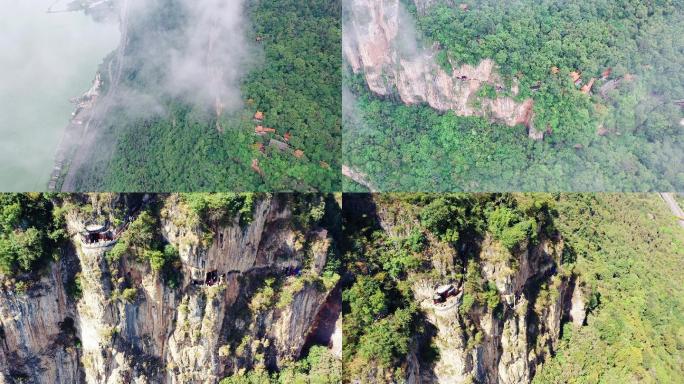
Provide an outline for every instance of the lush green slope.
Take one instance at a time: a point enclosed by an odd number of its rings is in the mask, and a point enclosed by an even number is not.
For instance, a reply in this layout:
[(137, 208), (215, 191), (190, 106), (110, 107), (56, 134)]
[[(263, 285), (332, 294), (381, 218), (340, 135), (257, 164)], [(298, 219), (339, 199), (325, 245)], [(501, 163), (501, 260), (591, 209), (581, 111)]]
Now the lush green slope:
[(681, 267), (684, 263), (684, 230), (676, 224), (674, 218), (658, 195), (599, 194), (595, 195), (563, 195), (556, 204), (560, 214), (556, 224), (577, 253), (574, 269), (592, 288), (597, 306), (589, 315), (586, 326), (576, 330), (569, 326), (563, 328), (563, 339), (556, 355), (537, 375), (535, 383), (623, 383), (627, 382), (666, 383), (680, 382), (684, 377), (684, 275)]
[[(538, 369), (534, 381), (541, 383), (676, 383), (684, 377), (684, 275), (681, 268), (684, 262), (684, 232), (658, 195), (616, 194), (386, 194), (372, 198), (362, 195), (345, 195), (345, 263), (354, 276), (349, 278), (343, 297), (345, 343), (344, 347), (345, 379), (363, 379), (376, 382), (390, 382), (404, 377), (407, 353), (418, 341), (419, 358), (428, 362), (435, 358), (425, 320), (413, 297), (411, 284), (424, 276), (440, 276), (429, 260), (460, 252), (446, 272), (452, 279), (463, 279), (465, 293), (460, 310), (463, 315), (475, 307), (497, 308), (500, 302), (496, 289), (484, 281), (477, 268), (478, 245), (487, 232), (512, 250), (523, 240), (536, 241), (534, 228), (543, 228), (546, 234), (558, 233), (563, 239), (565, 251), (559, 266), (559, 275), (576, 275), (587, 295), (587, 324), (578, 329), (569, 324), (563, 327), (561, 340), (554, 356)], [(395, 227), (390, 232), (374, 221), (372, 200)], [(435, 247), (436, 237), (449, 243), (453, 250), (448, 252)], [(468, 343), (480, 343), (475, 333), (469, 336)], [(442, 258), (441, 265), (450, 263)]]
[[(449, 71), (450, 62), (474, 64), (485, 58), (494, 59), (504, 80), (509, 83), (515, 78), (521, 84), (517, 100), (534, 99), (534, 127), (547, 133), (541, 144), (527, 139), (524, 127), (512, 128), (491, 123), (484, 118), (465, 118), (436, 113), (423, 106), (404, 107), (390, 101), (375, 101), (358, 79), (350, 75), (347, 82), (358, 99), (356, 105), (366, 124), (345, 130), (345, 162), (366, 173), (383, 190), (534, 190), (580, 191), (595, 190), (636, 191), (684, 188), (684, 129), (680, 122), (684, 116), (675, 101), (684, 98), (683, 58), (684, 4), (681, 0), (666, 0), (647, 3), (635, 0), (619, 1), (591, 1), (577, 0), (569, 2), (520, 0), (506, 3), (487, 1), (463, 1), (469, 10), (438, 3), (419, 16), (409, 1), (405, 2), (416, 17), (419, 30), (427, 43), (438, 42), (441, 49), (436, 59)], [(570, 71), (580, 71), (585, 84), (591, 77), (597, 79), (591, 95), (584, 95), (569, 77)], [(620, 82), (616, 88), (602, 93), (599, 89), (611, 81)], [(610, 75), (602, 79), (605, 70), (611, 68)], [(600, 126), (606, 136), (597, 135)], [(552, 73), (552, 67), (558, 67), (559, 73)]]
[[(263, 59), (251, 64), (241, 86), (244, 108), (236, 113), (224, 114), (219, 122), (224, 132), (218, 131), (215, 111), (211, 108), (194, 106), (165, 94), (157, 85), (163, 80), (166, 59), (157, 54), (174, 49), (172, 36), (185, 28), (183, 9), (171, 0), (166, 0), (153, 20), (134, 21), (127, 48), (123, 84), (133, 98), (145, 95), (142, 101), (154, 100), (157, 105), (136, 107), (126, 105), (112, 108), (102, 124), (102, 135), (88, 162), (79, 172), (77, 190), (137, 191), (250, 190), (317, 190), (330, 191), (339, 189), (341, 132), (340, 101), (340, 3), (321, 0), (302, 2), (292, 0), (272, 1), (255, 0), (248, 2), (246, 11), (252, 27), (247, 40), (257, 43)], [(254, 135), (253, 115), (257, 110), (265, 112), (264, 126), (275, 128), (281, 137), (290, 132), (292, 149), (300, 149), (305, 153), (303, 159), (268, 147), (268, 138)], [(169, 47), (150, 50), (149, 43), (156, 36), (164, 36), (160, 44), (170, 39)], [(251, 169), (253, 159), (257, 159), (263, 176)], [(254, 145), (263, 142), (267, 147), (262, 154)], [(149, 114), (154, 108), (161, 108), (162, 114)], [(107, 73), (105, 61), (102, 73)]]
[(33, 193), (29, 194), (0, 194), (0, 275), (13, 276), (33, 272), (39, 268), (42, 262), (58, 256), (58, 246), (66, 235), (63, 216), (59, 210), (54, 209), (48, 195)]

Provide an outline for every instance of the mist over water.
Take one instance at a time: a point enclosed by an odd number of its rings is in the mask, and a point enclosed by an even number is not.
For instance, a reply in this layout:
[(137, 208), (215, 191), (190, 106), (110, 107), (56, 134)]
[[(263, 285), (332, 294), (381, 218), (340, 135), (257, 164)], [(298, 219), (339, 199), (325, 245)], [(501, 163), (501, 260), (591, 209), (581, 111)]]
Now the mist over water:
[(98, 67), (104, 57), (117, 47), (119, 40), (119, 27), (114, 23), (100, 23), (81, 12), (47, 14), (46, 10), (55, 0), (0, 0), (2, 19), (0, 26), (0, 191), (24, 191), (45, 190), (53, 164), (54, 155), (62, 133), (69, 121), (74, 107), (68, 99), (80, 96), (89, 89)]

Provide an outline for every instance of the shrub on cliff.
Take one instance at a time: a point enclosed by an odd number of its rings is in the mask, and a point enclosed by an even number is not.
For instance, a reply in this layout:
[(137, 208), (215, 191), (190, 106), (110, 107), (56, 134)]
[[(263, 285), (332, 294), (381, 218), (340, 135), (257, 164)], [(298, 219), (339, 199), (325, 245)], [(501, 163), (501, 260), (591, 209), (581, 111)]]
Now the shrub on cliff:
[(125, 288), (120, 294), (120, 298), (125, 301), (131, 303), (135, 302), (138, 292), (136, 288)]
[(537, 224), (532, 218), (526, 219), (523, 213), (506, 206), (499, 206), (488, 215), (488, 228), (492, 235), (504, 245), (508, 250), (513, 250), (525, 240), (536, 235)]
[(35, 193), (29, 193), (21, 194), (9, 193), (0, 195), (0, 273), (11, 276), (20, 273), (31, 272), (37, 269), (40, 262), (49, 259), (56, 250), (59, 243), (63, 238), (63, 222), (52, 215), (53, 206), (47, 195)]

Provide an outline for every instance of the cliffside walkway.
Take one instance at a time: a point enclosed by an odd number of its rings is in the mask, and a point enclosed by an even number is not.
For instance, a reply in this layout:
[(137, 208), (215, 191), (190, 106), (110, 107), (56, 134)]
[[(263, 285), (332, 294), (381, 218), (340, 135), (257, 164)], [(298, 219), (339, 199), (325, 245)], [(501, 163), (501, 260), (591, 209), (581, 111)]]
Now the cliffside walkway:
[(370, 183), (366, 178), (367, 176), (358, 171), (357, 171), (346, 165), (342, 165), (342, 174), (346, 177), (359, 184), (367, 188), (371, 193), (377, 193), (377, 188)]
[[(81, 120), (78, 136), (72, 137), (68, 136), (63, 138), (58, 151), (55, 167), (49, 183), (49, 190), (53, 191), (72, 192), (76, 191), (77, 187), (76, 175), (82, 164), (86, 162), (90, 153), (87, 149), (96, 144), (98, 129), (102, 117), (107, 115), (108, 111), (115, 102), (115, 96), (122, 76), (124, 64), (124, 54), (129, 41), (128, 32), (129, 0), (122, 0), (119, 9), (119, 21), (121, 33), (120, 42), (115, 59), (108, 62), (108, 75), (109, 87), (106, 95), (98, 95), (98, 102), (92, 104), (88, 113), (87, 120)], [(63, 145), (69, 145), (68, 152), (62, 149)], [(116, 69), (112, 67), (116, 61)], [(65, 132), (72, 132), (68, 128)], [(69, 128), (75, 125), (70, 123)]]
[(674, 193), (660, 193), (661, 198), (665, 201), (671, 211), (676, 217), (680, 226), (684, 229), (684, 212), (676, 200)]

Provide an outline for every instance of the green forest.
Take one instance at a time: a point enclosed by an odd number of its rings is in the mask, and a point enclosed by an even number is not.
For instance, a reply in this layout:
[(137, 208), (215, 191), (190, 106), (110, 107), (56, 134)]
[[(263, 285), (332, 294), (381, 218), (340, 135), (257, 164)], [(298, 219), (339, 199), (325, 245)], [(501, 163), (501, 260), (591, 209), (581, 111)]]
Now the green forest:
[[(340, 91), (341, 78), (339, 53), (341, 44), (340, 3), (321, 0), (302, 2), (293, 0), (271, 1), (254, 0), (246, 2), (246, 15), (249, 20), (248, 41), (257, 53), (242, 81), (241, 88), (243, 107), (238, 112), (224, 113), (218, 121), (214, 109), (195, 105), (165, 94), (159, 88), (169, 57), (159, 57), (159, 52), (174, 51), (173, 35), (185, 29), (186, 11), (176, 0), (161, 1), (153, 17), (131, 21), (122, 84), (134, 100), (141, 99), (140, 105), (113, 105), (100, 125), (101, 133), (97, 144), (91, 145), (88, 161), (77, 172), (76, 190), (129, 191), (157, 191), (161, 192), (230, 190), (235, 191), (328, 191), (339, 190), (341, 134)], [(273, 135), (257, 136), (254, 129), (259, 124), (276, 129)], [(268, 142), (270, 138), (287, 142), (289, 148), (282, 151)], [(101, 70), (104, 77), (115, 55), (111, 54), (103, 63)], [(161, 47), (149, 48), (151, 39), (159, 35)], [(265, 114), (262, 122), (253, 119), (257, 110)], [(296, 156), (296, 150), (303, 151), (303, 156)], [(161, 113), (149, 114), (156, 109), (161, 109)], [(145, 103), (155, 101), (150, 107)]]
[(66, 230), (64, 226), (64, 218), (60, 210), (54, 208), (49, 195), (37, 193), (13, 194), (0, 194), (0, 274), (8, 276), (18, 276), (38, 271), (45, 262), (59, 257), (59, 245), (66, 237)]
[[(537, 286), (526, 286), (525, 294), (533, 305), (527, 308), (530, 314), (543, 311), (558, 294), (558, 289), (567, 278), (580, 280), (587, 299), (585, 324), (578, 328), (562, 322), (557, 349), (537, 369), (533, 377), (534, 383), (675, 383), (684, 376), (684, 320), (681, 316), (684, 310), (683, 274), (680, 267), (684, 257), (684, 237), (673, 216), (658, 195), (614, 194), (404, 194), (346, 194), (344, 204), (344, 262), (350, 273), (343, 295), (344, 331), (344, 381), (349, 382), (402, 382), (406, 377), (408, 356), (416, 356), (423, 369), (429, 369), (440, 356), (434, 340), (434, 326), (426, 320), (426, 314), (414, 297), (415, 285), (426, 279), (437, 281), (462, 281), (463, 297), (458, 308), (459, 318), (450, 321), (466, 333), (465, 349), (470, 350), (484, 341), (476, 319), (490, 311), (496, 319), (504, 313), (502, 298), (491, 280), (487, 280), (483, 271), (480, 251), (488, 238), (508, 249), (497, 257), (513, 254), (544, 239), (563, 242), (563, 252), (557, 261), (555, 277)], [(545, 335), (528, 328), (528, 340), (544, 340)], [(451, 335), (447, 343), (458, 343), (458, 335)]]
[(608, 383), (629, 382), (662, 383), (679, 381), (684, 375), (684, 317), (684, 296), (681, 265), (684, 257), (684, 237), (674, 218), (657, 195), (636, 195), (602, 194), (592, 195), (573, 194), (561, 196), (556, 206), (560, 214), (556, 224), (568, 243), (573, 244), (577, 259), (569, 266), (585, 280), (594, 293), (596, 308), (590, 312), (586, 326), (575, 331), (566, 325), (557, 355), (538, 373), (534, 383), (559, 383), (570, 382), (583, 383), (604, 382)]
[[(460, 117), (451, 112), (439, 113), (426, 106), (406, 106), (395, 101), (395, 97), (380, 99), (369, 93), (361, 76), (345, 71), (345, 84), (351, 90), (355, 119), (345, 118), (344, 163), (366, 174), (378, 190), (485, 191), (637, 191), (682, 189), (684, 185), (684, 131), (681, 101), (684, 97), (683, 56), (684, 4), (681, 0), (643, 1), (595, 1), (519, 0), (505, 3), (488, 1), (462, 1), (459, 7), (450, 2), (438, 2), (419, 13), (411, 1), (402, 2), (414, 17), (425, 47), (438, 43), (437, 61), (448, 72), (452, 65), (475, 64), (486, 58), (493, 59), (505, 83), (519, 82), (520, 93), (513, 97), (519, 101), (530, 98), (534, 101), (533, 127), (546, 133), (543, 141), (528, 140), (525, 126), (510, 127), (492, 122), (483, 117)], [(585, 85), (591, 78), (597, 79), (590, 93), (585, 95), (570, 77), (570, 72), (580, 72)], [(488, 89), (478, 93), (480, 97), (512, 96), (505, 90)], [(346, 190), (359, 190), (347, 181)]]

